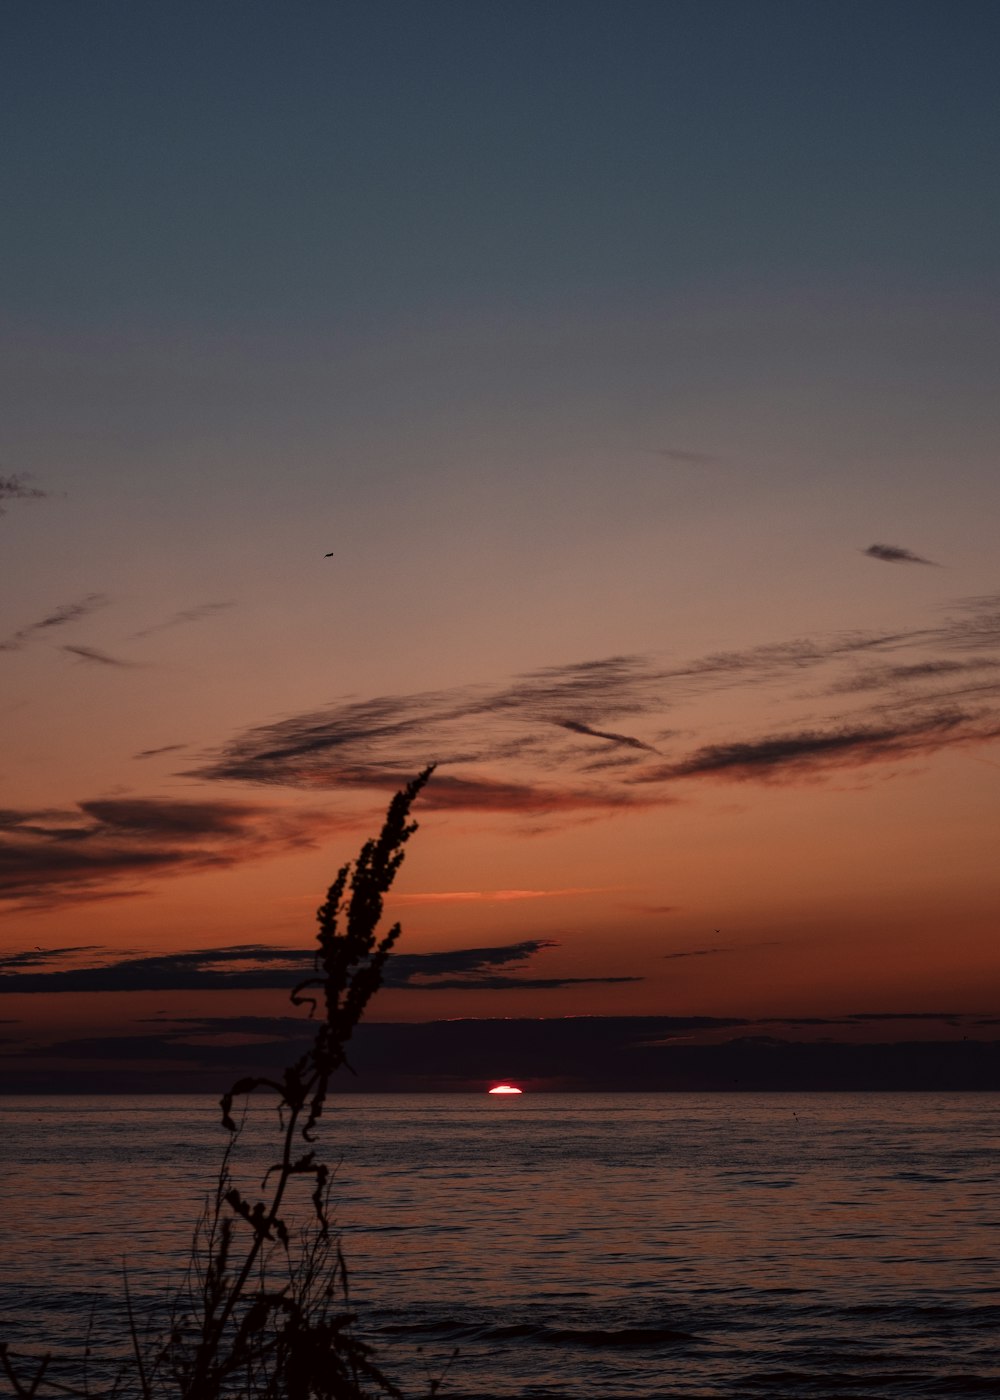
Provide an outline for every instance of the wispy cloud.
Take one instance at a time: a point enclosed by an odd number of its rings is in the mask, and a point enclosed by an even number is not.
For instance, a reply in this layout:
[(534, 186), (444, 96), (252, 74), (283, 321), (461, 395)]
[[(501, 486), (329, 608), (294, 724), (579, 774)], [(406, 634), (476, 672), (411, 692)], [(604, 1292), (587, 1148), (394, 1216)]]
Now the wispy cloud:
[(25, 473), (16, 473), (9, 475), (0, 475), (0, 517), (7, 512), (3, 502), (13, 500), (44, 499), (48, 497), (49, 493), (39, 487), (31, 485), (29, 476)]
[(916, 721), (769, 736), (762, 739), (704, 746), (679, 762), (646, 775), (645, 782), (722, 775), (733, 779), (774, 778), (832, 766), (853, 766), (918, 756), (958, 742), (978, 742), (1000, 736), (1000, 717), (992, 717), (983, 725), (974, 716), (958, 713), (932, 715)]
[(26, 625), (0, 643), (0, 651), (12, 651), (19, 650), (26, 644), (40, 634), (46, 633), (51, 629), (58, 628), (75, 623), (89, 616), (95, 611), (108, 605), (109, 600), (104, 594), (92, 593), (78, 602), (61, 605), (38, 621)]
[(400, 905), (475, 903), (505, 903), (580, 896), (607, 892), (609, 887), (569, 887), (560, 889), (520, 889), (474, 890), (419, 892), (394, 896), (394, 903)]
[(964, 661), (939, 659), (911, 664), (868, 668), (837, 681), (830, 687), (829, 694), (853, 694), (869, 691), (887, 691), (906, 688), (911, 685), (943, 679), (952, 679), (972, 674), (1000, 670), (1000, 659), (979, 657)]
[(106, 667), (132, 669), (140, 667), (141, 663), (111, 656), (107, 653), (98, 649), (81, 645), (63, 644), (60, 649), (65, 652), (74, 656), (80, 661), (87, 663)]
[[(839, 633), (772, 643), (676, 661), (648, 655), (621, 655), (539, 669), (498, 684), (345, 700), (245, 730), (185, 775), (202, 779), (341, 791), (390, 789), (430, 760), (440, 765), (425, 798), (428, 809), (566, 822), (680, 801), (681, 781), (695, 777), (770, 781), (812, 777), (823, 770), (920, 757), (943, 747), (986, 742), (1000, 733), (1000, 595), (962, 600), (942, 620), (895, 631)], [(732, 705), (730, 732), (720, 734), (724, 698), (754, 688), (767, 693), (767, 706)], [(755, 708), (770, 718), (768, 730), (748, 729), (744, 715)], [(714, 735), (700, 737), (705, 698), (712, 700)]]
[(681, 960), (711, 956), (728, 953), (734, 950), (730, 944), (704, 948), (679, 950), (662, 955), (665, 960)]
[(316, 837), (344, 823), (328, 814), (238, 802), (177, 800), (156, 798), (109, 798), (82, 802), (70, 810), (6, 810), (0, 813), (0, 901), (13, 901), (29, 907), (47, 907), (141, 891), (150, 878), (224, 868), (314, 844)]
[(865, 555), (877, 560), (893, 564), (915, 564), (936, 567), (942, 567), (936, 562), (921, 556), (905, 548), (881, 543), (876, 543), (869, 546), (862, 551)]
[(609, 731), (597, 729), (581, 721), (571, 720), (555, 720), (556, 725), (569, 731), (619, 745), (653, 753), (659, 752), (651, 745), (636, 738)]
[[(506, 782), (484, 778), (463, 778), (436, 771), (434, 782), (426, 791), (423, 802), (425, 809), (443, 811), (471, 811), (520, 816), (562, 816), (590, 812), (611, 812), (662, 805), (672, 799), (662, 796), (649, 797), (609, 787), (559, 786), (555, 784)], [(398, 786), (405, 779), (406, 770), (400, 769), (389, 784), (378, 770), (360, 769), (354, 775), (360, 787)]]
[(716, 464), (720, 459), (716, 456), (705, 452), (675, 447), (663, 447), (655, 450), (657, 455), (671, 461), (686, 465), (705, 466)]
[(177, 743), (173, 743), (139, 751), (131, 757), (137, 760), (143, 760), (159, 756), (168, 753), (181, 751), (185, 749), (188, 745)]
[(734, 954), (739, 954), (749, 951), (756, 951), (763, 948), (770, 948), (784, 945), (782, 940), (767, 940), (749, 943), (716, 945), (702, 948), (676, 950), (663, 955), (664, 960), (669, 961)]
[(199, 622), (235, 606), (232, 601), (214, 601), (183, 609), (163, 620), (130, 634), (130, 640), (141, 639), (175, 627)]
[[(108, 605), (110, 600), (103, 594), (92, 592), (80, 601), (61, 605), (37, 621), (25, 625), (0, 642), (0, 652), (10, 652), (23, 649), (29, 642), (39, 639), (53, 629), (60, 628), (82, 621), (98, 610)], [(131, 634), (131, 640), (146, 637), (170, 628), (201, 621), (219, 612), (235, 606), (232, 602), (211, 602), (177, 612), (163, 621)], [(106, 667), (135, 668), (143, 663), (117, 657), (99, 648), (82, 644), (65, 644), (60, 648), (83, 662)]]

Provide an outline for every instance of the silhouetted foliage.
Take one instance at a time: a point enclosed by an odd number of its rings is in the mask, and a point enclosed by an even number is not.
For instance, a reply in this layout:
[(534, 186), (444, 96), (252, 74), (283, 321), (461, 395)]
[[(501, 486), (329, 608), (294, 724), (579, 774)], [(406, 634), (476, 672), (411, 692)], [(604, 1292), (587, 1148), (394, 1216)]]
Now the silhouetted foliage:
[[(369, 1347), (354, 1334), (346, 1265), (329, 1216), (330, 1167), (318, 1154), (316, 1135), (332, 1074), (348, 1065), (347, 1043), (382, 979), (385, 962), (400, 933), (399, 923), (379, 934), (384, 899), (403, 860), (405, 843), (417, 828), (409, 819), (411, 805), (433, 771), (430, 766), (392, 798), (380, 836), (365, 843), (354, 864), (341, 867), (319, 910), (315, 973), (291, 992), (294, 1005), (308, 1005), (318, 1027), (312, 1046), (277, 1078), (242, 1078), (223, 1096), (221, 1122), (229, 1136), (214, 1194), (196, 1228), (187, 1274), (163, 1337), (140, 1335), (125, 1282), (125, 1300), (133, 1360), (105, 1387), (70, 1386), (47, 1379), (51, 1355), (14, 1359), (0, 1343), (0, 1366), (17, 1400), (52, 1400), (57, 1396), (86, 1397), (90, 1400), (215, 1400), (238, 1396), (253, 1400), (359, 1400), (363, 1397), (400, 1394), (372, 1359)], [(253, 1201), (234, 1183), (232, 1169), (251, 1096), (260, 1090), (272, 1094), (280, 1132), (280, 1154), (260, 1185), (261, 1197)], [(293, 1184), (300, 1177), (310, 1189), (304, 1222), (289, 1214)], [(242, 1116), (234, 1116), (234, 1105), (243, 1098)]]

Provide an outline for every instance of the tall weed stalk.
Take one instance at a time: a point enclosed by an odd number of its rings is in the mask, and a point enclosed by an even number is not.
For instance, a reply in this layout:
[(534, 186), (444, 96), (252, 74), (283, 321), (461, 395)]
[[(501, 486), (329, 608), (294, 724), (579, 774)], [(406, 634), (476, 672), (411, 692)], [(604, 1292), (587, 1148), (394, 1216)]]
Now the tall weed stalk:
[[(398, 923), (380, 935), (383, 903), (403, 860), (405, 844), (417, 827), (409, 818), (410, 807), (434, 769), (429, 766), (392, 799), (380, 835), (364, 844), (354, 864), (341, 867), (319, 910), (314, 974), (291, 991), (293, 1005), (308, 1005), (318, 1027), (311, 1047), (278, 1077), (241, 1078), (221, 1099), (221, 1124), (229, 1135), (215, 1190), (195, 1231), (188, 1269), (164, 1335), (152, 1336), (138, 1325), (125, 1280), (125, 1302), (132, 1357), (109, 1384), (98, 1390), (84, 1379), (76, 1386), (54, 1381), (49, 1374), (50, 1356), (16, 1358), (0, 1343), (0, 1368), (16, 1400), (57, 1400), (61, 1397), (114, 1400), (360, 1400), (368, 1396), (400, 1396), (354, 1331), (346, 1265), (330, 1219), (331, 1172), (318, 1147), (317, 1134), (332, 1074), (349, 1065), (346, 1048), (382, 978), (385, 963), (401, 931)], [(267, 1093), (277, 1113), (279, 1144), (254, 1200), (235, 1183), (233, 1169), (251, 1094)]]

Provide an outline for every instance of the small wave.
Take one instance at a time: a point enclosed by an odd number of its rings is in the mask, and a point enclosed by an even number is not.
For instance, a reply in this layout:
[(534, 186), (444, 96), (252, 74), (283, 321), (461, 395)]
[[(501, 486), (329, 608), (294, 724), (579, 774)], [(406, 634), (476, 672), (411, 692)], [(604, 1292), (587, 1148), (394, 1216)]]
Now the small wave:
[(753, 1373), (742, 1377), (742, 1384), (749, 1387), (813, 1387), (821, 1380), (824, 1386), (841, 1389), (848, 1386), (855, 1387), (858, 1383), (858, 1378), (844, 1373), (833, 1373), (825, 1371), (820, 1375), (806, 1371), (796, 1370), (773, 1370)]
[(615, 1329), (535, 1327), (524, 1325), (493, 1329), (488, 1335), (495, 1338), (529, 1338), (536, 1343), (594, 1349), (617, 1348), (645, 1348), (688, 1343), (697, 1340), (693, 1334), (678, 1329), (662, 1327), (641, 1327)]
[(943, 1395), (950, 1397), (966, 1394), (987, 1394), (996, 1396), (998, 1388), (998, 1379), (996, 1375), (990, 1377), (971, 1374), (965, 1375), (942, 1375), (925, 1384), (926, 1393)]
[(414, 1335), (431, 1335), (466, 1330), (461, 1323), (450, 1319), (445, 1319), (439, 1321), (416, 1323), (385, 1324), (377, 1329), (380, 1334), (401, 1336)]
[(613, 1329), (587, 1328), (564, 1328), (527, 1323), (518, 1323), (489, 1327), (460, 1322), (451, 1318), (442, 1318), (435, 1321), (385, 1324), (377, 1330), (384, 1335), (403, 1336), (435, 1336), (452, 1341), (463, 1339), (483, 1341), (527, 1341), (537, 1344), (592, 1349), (642, 1349), (690, 1343), (697, 1340), (694, 1334), (676, 1328), (658, 1327), (628, 1327)]
[(868, 1317), (910, 1322), (914, 1324), (924, 1321), (952, 1321), (966, 1327), (994, 1326), (1000, 1322), (1000, 1304), (938, 1303), (906, 1302), (871, 1302), (851, 1304), (837, 1309), (822, 1309), (831, 1313), (842, 1312), (845, 1317)]
[(776, 1394), (795, 1394), (802, 1398), (820, 1387), (823, 1393), (840, 1392), (846, 1395), (887, 1398), (892, 1395), (939, 1395), (954, 1400), (959, 1396), (989, 1394), (995, 1396), (997, 1392), (997, 1378), (971, 1374), (940, 1375), (930, 1378), (925, 1373), (908, 1369), (872, 1371), (863, 1373), (837, 1372), (825, 1368), (812, 1371), (797, 1369), (768, 1370), (746, 1374), (741, 1383), (749, 1389), (766, 1388)]

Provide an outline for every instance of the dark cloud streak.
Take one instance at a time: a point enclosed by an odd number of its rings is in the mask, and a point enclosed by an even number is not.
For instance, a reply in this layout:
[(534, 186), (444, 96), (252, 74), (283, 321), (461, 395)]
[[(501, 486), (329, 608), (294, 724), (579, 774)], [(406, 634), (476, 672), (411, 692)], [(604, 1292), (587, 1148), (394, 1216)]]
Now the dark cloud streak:
[(783, 946), (783, 940), (767, 940), (741, 944), (716, 945), (704, 948), (678, 950), (664, 954), (663, 959), (669, 961), (710, 956), (717, 956), (758, 950), (762, 948), (769, 948)]
[(79, 621), (108, 604), (109, 598), (96, 592), (88, 595), (79, 602), (61, 605), (37, 622), (25, 626), (0, 643), (0, 651), (14, 651), (20, 649), (38, 634)]
[(123, 893), (122, 884), (138, 892), (148, 877), (226, 868), (246, 861), (313, 844), (315, 834), (338, 825), (328, 814), (238, 802), (130, 798), (88, 800), (67, 811), (0, 811), (0, 899), (40, 908)]
[(570, 720), (555, 720), (554, 724), (571, 732), (639, 750), (652, 753), (658, 752), (655, 748), (641, 740), (618, 733), (596, 729), (580, 721)]
[[(80, 948), (16, 953), (0, 959), (0, 993), (116, 992), (263, 989), (290, 988), (309, 976), (315, 965), (315, 950), (251, 944), (144, 956), (113, 956), (106, 950), (87, 964), (55, 968), (49, 964), (82, 952), (102, 952), (96, 949)], [(549, 990), (579, 984), (603, 984), (642, 981), (636, 976), (568, 977), (526, 977), (499, 970), (522, 966), (544, 950), (556, 946), (551, 939), (531, 939), (505, 945), (448, 950), (440, 952), (394, 954), (387, 962), (383, 984), (387, 988), (419, 990)]]
[(934, 567), (942, 567), (936, 562), (916, 554), (906, 548), (879, 543), (875, 543), (869, 546), (862, 551), (868, 557), (884, 562), (895, 564), (913, 564)]
[(30, 485), (27, 473), (15, 473), (10, 475), (0, 475), (0, 517), (6, 513), (6, 509), (2, 502), (13, 500), (35, 500), (48, 498), (50, 493), (38, 487)]
[(172, 752), (177, 752), (185, 749), (188, 745), (177, 743), (173, 743), (140, 751), (132, 756), (134, 760), (143, 760), (148, 759)]
[(16, 953), (0, 954), (0, 974), (12, 973), (17, 974), (20, 969), (26, 969), (33, 973), (40, 967), (85, 952), (100, 952), (98, 945), (70, 945), (45, 949), (40, 947)]
[(161, 622), (156, 623), (130, 634), (130, 640), (141, 639), (178, 626), (200, 622), (222, 611), (227, 610), (236, 605), (231, 601), (214, 601), (181, 610)]
[(92, 647), (80, 645), (63, 644), (60, 649), (65, 652), (75, 656), (80, 661), (105, 667), (129, 669), (134, 669), (139, 667), (141, 663), (118, 658)]
[(956, 742), (986, 739), (1000, 734), (1000, 721), (995, 720), (985, 729), (977, 727), (975, 717), (957, 711), (920, 718), (912, 722), (821, 731), (805, 731), (760, 739), (703, 746), (685, 759), (644, 776), (645, 782), (720, 775), (736, 779), (773, 778), (794, 772), (846, 764), (857, 765), (905, 758), (927, 753)]

